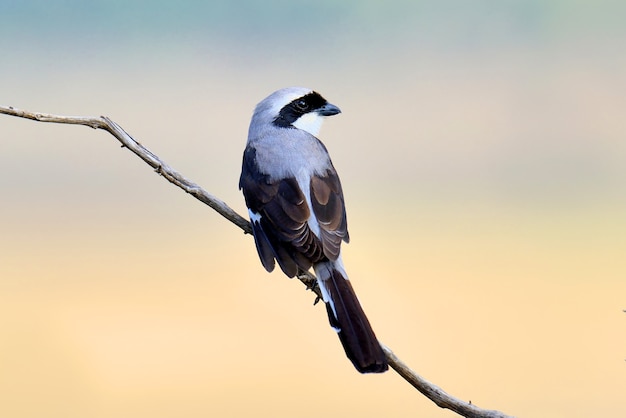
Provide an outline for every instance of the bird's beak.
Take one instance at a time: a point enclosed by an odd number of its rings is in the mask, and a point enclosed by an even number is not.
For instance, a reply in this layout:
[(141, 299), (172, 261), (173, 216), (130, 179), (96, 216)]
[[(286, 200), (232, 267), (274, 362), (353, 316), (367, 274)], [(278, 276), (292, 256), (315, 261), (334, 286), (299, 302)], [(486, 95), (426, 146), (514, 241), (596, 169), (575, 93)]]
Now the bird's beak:
[(317, 110), (317, 113), (322, 116), (330, 116), (335, 115), (341, 113), (341, 110), (336, 106), (332, 104), (328, 103), (326, 103), (326, 104)]

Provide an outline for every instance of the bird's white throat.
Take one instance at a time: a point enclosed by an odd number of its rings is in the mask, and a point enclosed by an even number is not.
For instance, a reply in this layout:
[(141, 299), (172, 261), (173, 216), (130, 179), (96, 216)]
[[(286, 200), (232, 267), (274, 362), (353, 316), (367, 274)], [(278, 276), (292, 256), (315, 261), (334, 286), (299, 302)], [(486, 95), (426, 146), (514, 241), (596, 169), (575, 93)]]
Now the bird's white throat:
[(314, 136), (317, 136), (320, 130), (324, 117), (315, 112), (311, 112), (303, 115), (295, 121), (292, 125), (296, 128), (307, 132)]

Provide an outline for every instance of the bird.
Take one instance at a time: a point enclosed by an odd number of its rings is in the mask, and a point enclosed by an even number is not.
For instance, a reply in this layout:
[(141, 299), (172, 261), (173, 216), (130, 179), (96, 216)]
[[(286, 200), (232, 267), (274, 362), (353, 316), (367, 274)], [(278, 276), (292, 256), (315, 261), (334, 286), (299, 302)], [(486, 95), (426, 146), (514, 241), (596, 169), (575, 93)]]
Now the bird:
[(341, 243), (349, 241), (345, 205), (341, 183), (326, 147), (317, 137), (323, 120), (327, 117), (341, 113), (339, 107), (330, 103), (314, 90), (302, 87), (288, 87), (276, 91), (258, 103), (253, 112), (243, 157), (239, 187), (242, 191), (248, 211), (257, 252), (263, 266), (269, 272), (273, 272), (276, 262), (285, 275), (291, 278), (297, 275), (299, 270), (308, 271), (313, 268), (331, 326), (337, 333), (346, 355), (360, 373), (381, 373), (389, 369), (386, 356), (360, 304), (345, 270), (341, 255)]

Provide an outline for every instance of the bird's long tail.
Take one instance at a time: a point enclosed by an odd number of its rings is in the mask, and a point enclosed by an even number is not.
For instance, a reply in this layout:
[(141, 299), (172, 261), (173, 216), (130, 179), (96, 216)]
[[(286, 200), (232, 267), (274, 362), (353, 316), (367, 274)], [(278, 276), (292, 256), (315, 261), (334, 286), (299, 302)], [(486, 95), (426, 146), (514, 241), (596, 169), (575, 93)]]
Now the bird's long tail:
[(314, 266), (318, 281), (328, 313), (330, 324), (337, 332), (346, 354), (358, 371), (362, 373), (381, 373), (388, 369), (386, 357), (376, 337), (349, 281), (339, 259), (338, 261), (330, 261), (319, 263)]

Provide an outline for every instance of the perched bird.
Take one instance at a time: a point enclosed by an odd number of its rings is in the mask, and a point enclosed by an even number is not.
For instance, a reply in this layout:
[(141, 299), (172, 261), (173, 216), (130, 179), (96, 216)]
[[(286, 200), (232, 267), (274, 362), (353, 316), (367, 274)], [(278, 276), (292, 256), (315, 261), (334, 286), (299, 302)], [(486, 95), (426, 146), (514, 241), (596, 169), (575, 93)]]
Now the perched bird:
[(275, 91), (256, 106), (250, 125), (247, 143), (244, 153), (239, 187), (243, 192), (248, 209), (258, 255), (267, 272), (273, 271), (276, 261), (287, 277), (294, 277), (300, 269), (307, 272), (313, 266), (331, 324), (338, 334), (347, 356), (360, 373), (379, 373), (388, 370), (386, 357), (352, 288), (341, 259), (341, 243), (349, 241), (343, 193), (340, 181), (326, 148), (317, 136), (324, 117), (339, 114), (341, 109), (327, 102), (319, 93), (306, 88), (292, 87)]

